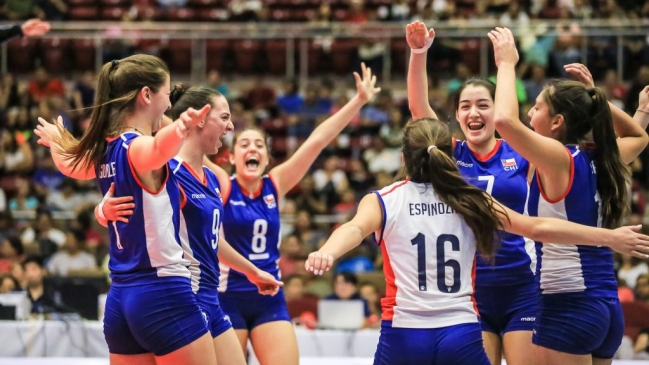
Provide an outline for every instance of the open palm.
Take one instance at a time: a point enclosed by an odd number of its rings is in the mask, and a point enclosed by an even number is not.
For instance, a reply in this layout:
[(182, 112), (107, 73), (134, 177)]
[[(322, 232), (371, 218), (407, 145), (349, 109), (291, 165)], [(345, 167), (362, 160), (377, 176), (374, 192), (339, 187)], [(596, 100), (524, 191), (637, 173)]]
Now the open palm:
[(362, 78), (358, 73), (354, 72), (354, 76), (356, 81), (357, 95), (361, 100), (365, 103), (371, 100), (377, 93), (381, 91), (381, 88), (375, 86), (377, 80), (375, 75), (372, 75), (371, 69), (361, 62), (362, 75), (363, 74)]

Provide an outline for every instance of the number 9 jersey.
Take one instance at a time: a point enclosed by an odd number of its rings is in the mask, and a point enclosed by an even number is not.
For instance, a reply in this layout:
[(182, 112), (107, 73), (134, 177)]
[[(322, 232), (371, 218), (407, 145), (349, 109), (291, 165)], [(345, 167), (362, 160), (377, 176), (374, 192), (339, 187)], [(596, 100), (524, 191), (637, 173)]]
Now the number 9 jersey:
[[(244, 190), (233, 175), (231, 179), (231, 187), (229, 196), (224, 196), (223, 228), (226, 241), (239, 253), (260, 269), (269, 273), (279, 280), (279, 268), (278, 270), (280, 235), (280, 218), (276, 185), (268, 175), (263, 175), (260, 187), (257, 192), (248, 192)], [(247, 279), (245, 275), (220, 263), (221, 271), (219, 292), (241, 292), (252, 291), (257, 292), (258, 288)]]
[(439, 199), (431, 184), (420, 184), (407, 180), (394, 183), (376, 192), (383, 211), (383, 226), (378, 240), (383, 254), (386, 283), (386, 297), (381, 300), (383, 312), (382, 317), (383, 321), (392, 321), (392, 328), (439, 328), (461, 324), (478, 322), (478, 312), (473, 298), (475, 270), (476, 245), (473, 233), (461, 215)]

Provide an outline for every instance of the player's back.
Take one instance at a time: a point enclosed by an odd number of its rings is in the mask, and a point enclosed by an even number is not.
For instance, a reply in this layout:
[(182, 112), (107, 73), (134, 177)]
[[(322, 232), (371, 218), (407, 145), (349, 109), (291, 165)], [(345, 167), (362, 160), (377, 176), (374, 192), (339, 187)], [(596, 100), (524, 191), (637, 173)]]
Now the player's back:
[(196, 293), (202, 290), (206, 290), (216, 293), (219, 279), (219, 269), (217, 251), (222, 214), (223, 209), (218, 180), (215, 174), (207, 168), (203, 167), (204, 176), (202, 180), (192, 168), (179, 157), (174, 157), (169, 164), (181, 188), (180, 239), (186, 257), (191, 263), (189, 268), (192, 274), (192, 290)]
[[(596, 246), (582, 246), (577, 242), (573, 245), (560, 245), (547, 242), (536, 246), (539, 259), (540, 284), (543, 294), (570, 293), (581, 293), (595, 297), (617, 297), (617, 283), (614, 271), (612, 250), (608, 247)], [(565, 147), (571, 152), (572, 166), (570, 185), (564, 197), (554, 200), (547, 198), (544, 194), (537, 172), (531, 185), (528, 209), (531, 216), (554, 217), (589, 226), (600, 227), (602, 223), (600, 195), (597, 189), (597, 172), (594, 162), (594, 156), (597, 151), (593, 149), (583, 149), (577, 146), (571, 145)]]
[(133, 196), (135, 207), (128, 223), (109, 221), (109, 252), (110, 256), (109, 267), (114, 285), (127, 285), (132, 282), (163, 277), (176, 277), (189, 278), (188, 261), (184, 258), (178, 235), (180, 195), (176, 179), (165, 164), (165, 177), (159, 190), (152, 191), (144, 186), (135, 174), (128, 155), (129, 144), (140, 134), (134, 133), (125, 133), (109, 141), (105, 157), (97, 169), (96, 173), (102, 194), (106, 193), (113, 182), (115, 183), (115, 196)]
[(382, 300), (383, 320), (392, 321), (392, 327), (415, 328), (437, 328), (479, 321), (473, 298), (473, 276), (475, 272), (475, 258), (476, 246), (473, 233), (462, 217), (438, 197), (431, 184), (414, 183), (407, 180), (395, 183), (376, 192), (382, 205), (384, 219), (382, 232), (379, 238), (384, 260), (384, 271), (386, 279), (386, 297)]

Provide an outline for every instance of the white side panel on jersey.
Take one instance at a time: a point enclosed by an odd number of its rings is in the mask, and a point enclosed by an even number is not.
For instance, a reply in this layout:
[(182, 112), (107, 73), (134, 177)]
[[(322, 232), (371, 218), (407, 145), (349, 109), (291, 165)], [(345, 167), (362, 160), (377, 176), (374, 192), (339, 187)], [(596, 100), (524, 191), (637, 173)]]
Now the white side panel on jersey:
[(183, 213), (181, 209), (180, 214), (180, 224), (179, 235), (181, 243), (181, 246), (184, 252), (184, 256), (190, 263), (188, 268), (191, 274), (191, 283), (192, 291), (196, 294), (200, 287), (201, 274), (200, 263), (194, 256), (189, 239), (188, 231), (186, 221)]
[(410, 328), (437, 328), (478, 321), (472, 300), (473, 288), (472, 276), (475, 258), (475, 240), (472, 232), (461, 216), (455, 213), (439, 199), (430, 185), (398, 182), (381, 190), (382, 198), (385, 205), (386, 219), (383, 240), (393, 273), (396, 287), (394, 313), (392, 320), (393, 327)]
[(174, 230), (172, 205), (170, 203), (166, 185), (158, 194), (154, 195), (142, 189), (142, 204), (147, 252), (150, 260), (151, 266), (157, 269), (157, 274), (160, 277), (171, 276), (191, 277), (189, 270), (187, 268), (189, 261), (183, 258), (183, 250), (176, 240)]
[(229, 274), (230, 268), (222, 263), (223, 262), (219, 262), (220, 273), (219, 282), (219, 286), (218, 288), (219, 292), (224, 292), (227, 290), (228, 284)]
[[(541, 249), (542, 251), (540, 275), (540, 284), (543, 294), (551, 294), (569, 292), (580, 292), (586, 289), (580, 257), (577, 245), (563, 245), (548, 243), (544, 243)], [(552, 204), (548, 202), (542, 196), (539, 198), (538, 217), (552, 217), (567, 220), (567, 213), (565, 207), (565, 200)]]

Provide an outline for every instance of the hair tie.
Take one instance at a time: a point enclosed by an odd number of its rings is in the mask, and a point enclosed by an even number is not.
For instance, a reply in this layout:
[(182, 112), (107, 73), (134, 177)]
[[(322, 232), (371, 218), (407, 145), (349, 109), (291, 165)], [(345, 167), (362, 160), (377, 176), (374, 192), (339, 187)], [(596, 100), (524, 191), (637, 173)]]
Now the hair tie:
[(113, 69), (117, 67), (119, 63), (119, 61), (117, 60), (112, 60), (111, 63)]
[(430, 145), (429, 147), (428, 145), (427, 152), (429, 154), (430, 154), (432, 149), (437, 148), (437, 146), (435, 145)]

